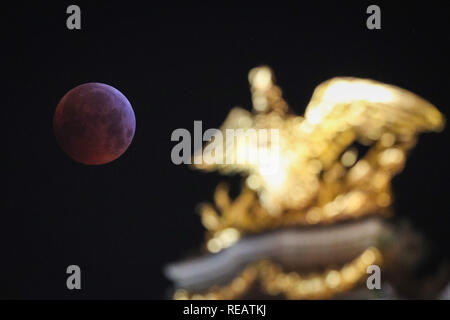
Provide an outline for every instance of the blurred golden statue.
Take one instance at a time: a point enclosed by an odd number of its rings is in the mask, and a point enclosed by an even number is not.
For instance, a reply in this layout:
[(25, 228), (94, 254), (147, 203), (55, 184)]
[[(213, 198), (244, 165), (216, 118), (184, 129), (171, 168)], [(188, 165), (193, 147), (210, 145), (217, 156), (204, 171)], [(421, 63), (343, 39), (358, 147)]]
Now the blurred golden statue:
[[(391, 178), (403, 168), (408, 150), (414, 146), (418, 133), (425, 131), (438, 131), (444, 127), (444, 118), (434, 106), (409, 91), (371, 80), (354, 78), (335, 78), (322, 83), (316, 88), (303, 118), (291, 113), (281, 95), (281, 91), (273, 82), (273, 74), (267, 66), (252, 69), (249, 75), (253, 104), (253, 114), (241, 108), (233, 108), (221, 129), (224, 133), (228, 129), (278, 129), (279, 141), (256, 141), (245, 136), (247, 131), (242, 130), (234, 149), (226, 148), (223, 156), (239, 157), (239, 153), (256, 152), (262, 148), (268, 148), (267, 144), (277, 143), (277, 170), (266, 170), (262, 159), (244, 164), (226, 164), (225, 159), (219, 164), (200, 164), (195, 167), (205, 170), (219, 170), (225, 173), (239, 172), (246, 176), (246, 188), (234, 203), (229, 199), (223, 185), (219, 185), (216, 195), (216, 205), (222, 215), (217, 215), (209, 205), (204, 208), (205, 227), (213, 231), (232, 226), (244, 232), (258, 231), (283, 225), (316, 224), (357, 217), (367, 214), (384, 212), (392, 200), (390, 185)], [(358, 155), (358, 150), (354, 146), (355, 142), (369, 147), (366, 155)]]
[[(384, 216), (389, 214), (392, 201), (391, 178), (403, 169), (408, 151), (413, 147), (420, 132), (441, 130), (444, 126), (444, 117), (432, 104), (406, 90), (372, 80), (347, 77), (334, 78), (319, 85), (315, 90), (303, 117), (293, 114), (284, 100), (280, 88), (274, 84), (274, 75), (268, 67), (263, 66), (251, 70), (249, 74), (253, 105), (252, 113), (241, 108), (233, 108), (221, 128), (224, 135), (228, 129), (233, 129), (238, 142), (230, 146), (222, 140), (210, 141), (222, 150), (219, 161), (194, 161), (196, 168), (209, 171), (218, 170), (222, 173), (241, 173), (245, 178), (245, 185), (237, 199), (230, 199), (226, 185), (220, 183), (215, 192), (215, 205), (205, 204), (201, 206), (202, 222), (207, 230), (206, 248), (213, 255), (236, 245), (245, 235), (256, 235), (271, 230), (280, 230), (295, 227), (329, 225), (338, 221), (355, 221), (364, 216)], [(236, 298), (258, 277), (267, 292), (283, 293), (290, 298), (325, 298), (347, 290), (365, 276), (367, 265), (383, 261), (377, 240), (363, 242), (374, 230), (385, 230), (379, 222), (364, 222), (351, 233), (336, 229), (323, 237), (324, 241), (303, 231), (300, 242), (311, 243), (317, 255), (327, 240), (330, 247), (352, 242), (364, 243), (350, 254), (344, 254), (339, 267), (304, 276), (297, 273), (285, 273), (269, 260), (262, 261), (257, 257), (244, 268), (233, 289), (233, 282), (219, 289), (209, 290), (210, 298)], [(276, 140), (269, 135), (252, 139), (248, 133), (260, 129), (277, 130)], [(178, 297), (191, 297), (184, 291), (178, 291)], [(266, 154), (267, 157), (246, 157), (252, 154)], [(281, 235), (272, 241), (280, 241), (287, 235)], [(314, 261), (310, 249), (309, 253), (308, 261)], [(245, 159), (238, 162), (229, 159)], [(206, 294), (196, 298), (208, 298)], [(354, 259), (344, 264), (348, 258)]]

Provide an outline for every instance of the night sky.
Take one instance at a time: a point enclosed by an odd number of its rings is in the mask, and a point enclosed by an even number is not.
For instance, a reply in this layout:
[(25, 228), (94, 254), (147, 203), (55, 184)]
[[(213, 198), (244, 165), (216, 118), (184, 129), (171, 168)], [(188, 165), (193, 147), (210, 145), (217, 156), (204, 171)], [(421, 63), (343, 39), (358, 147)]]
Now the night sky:
[[(186, 128), (192, 132), (194, 120), (202, 120), (204, 129), (219, 127), (231, 108), (238, 105), (250, 109), (251, 103), (247, 74), (251, 68), (263, 64), (272, 67), (286, 100), (297, 113), (302, 115), (316, 85), (332, 77), (349, 76), (369, 78), (403, 87), (427, 99), (448, 117), (450, 113), (449, 92), (449, 49), (450, 31), (447, 12), (442, 5), (407, 5), (397, 8), (382, 5), (382, 29), (371, 31), (366, 28), (368, 2), (347, 6), (341, 3), (309, 5), (299, 3), (297, 7), (154, 7), (148, 2), (75, 2), (82, 10), (82, 30), (72, 32), (66, 28), (66, 7), (73, 2), (61, 1), (55, 5), (36, 3), (1, 8), (5, 14), (2, 45), (5, 81), (1, 114), (2, 145), (0, 162), (3, 190), (0, 201), (0, 298), (53, 299), (105, 298), (144, 299), (164, 299), (170, 286), (162, 271), (165, 264), (180, 259), (200, 246), (205, 235), (195, 208), (199, 202), (210, 201), (216, 184), (224, 179), (215, 174), (198, 173), (186, 166), (176, 166), (171, 162), (170, 151), (176, 143), (170, 141), (172, 130)], [(101, 166), (87, 166), (75, 162), (58, 147), (52, 128), (53, 114), (60, 99), (71, 88), (86, 82), (103, 82), (120, 90), (130, 101), (136, 116), (136, 132), (132, 144), (124, 155), (112, 163)], [(449, 128), (443, 132), (423, 134), (408, 160), (404, 172), (394, 179), (395, 207), (397, 216), (406, 218), (432, 242), (437, 260), (448, 256), (450, 151)], [(82, 271), (82, 291), (69, 291), (66, 287), (66, 266), (78, 264)]]

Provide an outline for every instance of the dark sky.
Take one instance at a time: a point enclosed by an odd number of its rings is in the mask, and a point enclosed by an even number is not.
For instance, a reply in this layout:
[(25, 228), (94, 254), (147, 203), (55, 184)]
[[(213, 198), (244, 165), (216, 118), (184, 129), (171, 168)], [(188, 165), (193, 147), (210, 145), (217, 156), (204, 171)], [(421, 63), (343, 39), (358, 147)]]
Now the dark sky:
[[(66, 27), (66, 7), (73, 2), (60, 1), (55, 5), (36, 3), (2, 8), (5, 18), (3, 51), (7, 82), (0, 111), (2, 124), (1, 179), (4, 189), (0, 198), (0, 298), (163, 298), (170, 285), (161, 272), (164, 265), (181, 257), (201, 244), (204, 234), (194, 207), (200, 202), (211, 200), (214, 187), (221, 179), (218, 175), (196, 172), (185, 166), (174, 166), (170, 160), (172, 130), (179, 128), (193, 129), (193, 120), (202, 120), (205, 128), (218, 128), (230, 109), (237, 105), (251, 108), (247, 74), (252, 67), (265, 64), (272, 67), (286, 99), (295, 111), (302, 114), (315, 86), (333, 76), (354, 76), (371, 78), (403, 87), (422, 96), (437, 106), (444, 114), (449, 115), (449, 29), (448, 14), (442, 5), (425, 2), (421, 5), (405, 4), (398, 8), (382, 5), (382, 30), (370, 31), (365, 27), (367, 2), (354, 5), (299, 4), (295, 7), (154, 7), (148, 2), (78, 2), (82, 11), (82, 31), (69, 31)], [(128, 151), (119, 160), (103, 166), (86, 166), (73, 161), (57, 146), (52, 126), (52, 119), (57, 103), (68, 90), (80, 84), (93, 81), (106, 83), (119, 89), (131, 101), (136, 117), (136, 134)], [(407, 218), (433, 242), (438, 253), (448, 256), (449, 194), (449, 134), (447, 130), (439, 134), (424, 134), (411, 154), (404, 172), (394, 180), (397, 215)], [(77, 263), (82, 269), (82, 290), (77, 292), (66, 290), (66, 266)]]

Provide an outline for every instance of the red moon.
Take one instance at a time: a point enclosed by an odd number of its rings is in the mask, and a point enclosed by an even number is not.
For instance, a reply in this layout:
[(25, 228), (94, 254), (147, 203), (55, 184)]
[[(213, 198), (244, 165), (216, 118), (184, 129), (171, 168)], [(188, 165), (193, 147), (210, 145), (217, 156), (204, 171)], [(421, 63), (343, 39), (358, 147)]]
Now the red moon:
[(127, 98), (119, 91), (113, 87), (102, 83), (87, 83), (78, 86), (67, 92), (58, 104), (54, 115), (53, 124), (57, 141), (63, 150), (73, 159), (87, 165), (99, 165), (108, 163), (118, 158), (127, 150), (134, 136), (136, 123), (133, 109)]

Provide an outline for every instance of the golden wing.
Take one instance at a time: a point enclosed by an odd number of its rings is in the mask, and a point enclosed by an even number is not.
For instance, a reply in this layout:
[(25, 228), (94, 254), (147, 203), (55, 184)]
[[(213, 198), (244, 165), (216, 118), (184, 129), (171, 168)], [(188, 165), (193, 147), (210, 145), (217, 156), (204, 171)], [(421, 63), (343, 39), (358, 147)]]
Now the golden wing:
[(431, 103), (408, 91), (394, 86), (367, 79), (351, 78), (334, 78), (321, 84), (316, 88), (309, 104), (306, 109), (304, 127), (311, 132), (311, 138), (324, 141), (327, 150), (320, 158), (329, 166), (342, 151), (343, 143), (333, 143), (336, 141), (343, 140), (351, 142), (354, 138), (366, 146), (383, 139), (386, 144), (410, 144), (414, 141), (417, 134), (424, 131), (440, 131), (444, 126), (444, 117)]
[[(308, 138), (304, 144), (309, 151), (306, 163), (317, 162), (320, 168), (319, 186), (312, 201), (298, 209), (303, 209), (312, 217), (311, 221), (353, 217), (371, 213), (381, 212), (392, 203), (391, 182), (393, 176), (402, 170), (406, 160), (407, 151), (414, 146), (418, 133), (425, 131), (440, 131), (444, 126), (444, 117), (431, 103), (408, 91), (394, 86), (367, 79), (351, 78), (334, 78), (321, 84), (316, 88), (305, 113), (305, 119), (300, 125), (301, 131), (308, 133)], [(356, 144), (363, 145), (368, 149), (364, 155), (359, 154)], [(296, 208), (284, 205), (288, 209)]]

